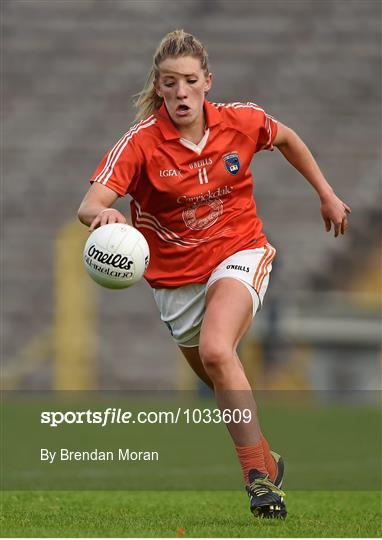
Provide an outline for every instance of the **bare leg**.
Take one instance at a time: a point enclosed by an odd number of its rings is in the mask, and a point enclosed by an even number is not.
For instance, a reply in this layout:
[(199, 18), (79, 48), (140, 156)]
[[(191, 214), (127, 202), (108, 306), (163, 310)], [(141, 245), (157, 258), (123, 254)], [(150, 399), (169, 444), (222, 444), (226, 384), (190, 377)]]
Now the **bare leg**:
[(251, 389), (236, 351), (237, 345), (248, 329), (252, 319), (252, 298), (245, 286), (235, 279), (229, 278), (223, 278), (214, 283), (208, 291), (206, 301), (206, 310), (200, 334), (199, 353), (205, 371), (212, 383), (218, 405), (221, 410), (228, 409), (250, 409), (253, 419), (248, 423), (241, 422), (237, 423), (230, 422), (227, 426), (234, 441), (237, 446), (249, 446), (258, 444), (261, 440), (261, 433), (257, 416), (256, 404)]
[[(241, 416), (242, 422), (225, 422), (235, 445), (250, 499), (250, 509), (256, 516), (279, 517), (284, 518), (287, 514), (283, 498), (284, 493), (268, 481), (268, 477), (277, 480), (278, 466), (269, 449), (268, 443), (262, 436), (257, 415), (257, 408), (251, 389), (236, 351), (238, 345), (251, 323), (253, 306), (251, 295), (246, 287), (238, 281), (231, 278), (222, 278), (213, 284), (208, 291), (206, 299), (206, 309), (201, 329), (199, 345), (199, 358), (196, 352), (184, 352), (194, 370), (206, 381), (211, 380), (219, 410), (239, 410), (242, 414), (245, 408), (251, 412), (251, 422), (243, 421), (245, 417)], [(204, 369), (201, 369), (200, 360)]]
[(211, 380), (207, 374), (205, 370), (199, 354), (199, 346), (191, 347), (184, 347), (180, 346), (179, 348), (185, 357), (188, 363), (193, 370), (200, 379), (208, 386), (213, 390), (213, 384)]
[[(197, 376), (210, 388), (213, 390), (214, 386), (205, 369), (199, 354), (199, 346), (191, 347), (185, 347), (179, 346), (179, 348), (186, 359), (189, 365)], [(240, 360), (235, 351), (238, 363), (240, 363)]]

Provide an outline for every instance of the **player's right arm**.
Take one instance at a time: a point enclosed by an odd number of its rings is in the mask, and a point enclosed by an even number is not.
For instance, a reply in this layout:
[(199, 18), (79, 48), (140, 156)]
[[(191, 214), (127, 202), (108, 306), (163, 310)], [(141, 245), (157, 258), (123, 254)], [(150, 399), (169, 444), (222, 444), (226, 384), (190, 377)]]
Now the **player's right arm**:
[(111, 189), (99, 183), (94, 182), (89, 189), (80, 205), (78, 212), (78, 217), (81, 222), (89, 227), (89, 232), (91, 232), (98, 227), (110, 223), (127, 223), (125, 216), (116, 209), (110, 207), (114, 204), (118, 197), (117, 193)]

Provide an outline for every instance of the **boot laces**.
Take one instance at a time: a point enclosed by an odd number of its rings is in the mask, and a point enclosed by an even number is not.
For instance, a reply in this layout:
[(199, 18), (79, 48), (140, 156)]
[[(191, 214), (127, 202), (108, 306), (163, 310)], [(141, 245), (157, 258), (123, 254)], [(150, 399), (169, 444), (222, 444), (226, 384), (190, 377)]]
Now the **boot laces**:
[(284, 498), (285, 493), (280, 489), (275, 486), (269, 479), (267, 476), (266, 478), (262, 479), (256, 479), (248, 486), (248, 490), (254, 495), (258, 496), (266, 494), (270, 491)]

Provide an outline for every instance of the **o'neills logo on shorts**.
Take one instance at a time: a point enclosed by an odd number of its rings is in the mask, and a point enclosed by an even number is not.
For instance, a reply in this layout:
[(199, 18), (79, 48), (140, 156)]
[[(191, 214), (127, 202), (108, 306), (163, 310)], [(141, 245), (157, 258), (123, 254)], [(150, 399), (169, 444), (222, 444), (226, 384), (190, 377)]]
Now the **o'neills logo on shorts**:
[(133, 264), (133, 260), (129, 257), (118, 254), (105, 253), (101, 250), (96, 248), (95, 245), (91, 245), (88, 250), (86, 255), (91, 259), (100, 263), (109, 265), (115, 268), (123, 270), (129, 270)]
[(219, 198), (226, 196), (231, 194), (234, 188), (227, 185), (222, 188), (219, 187), (217, 190), (213, 191), (209, 190), (205, 193), (201, 193), (198, 195), (189, 197), (185, 195), (182, 195), (177, 198), (177, 202), (180, 204), (190, 204), (197, 205), (201, 203), (207, 203)]
[(249, 267), (245, 266), (235, 265), (228, 265), (227, 264), (226, 269), (238, 270), (249, 273), (250, 270)]

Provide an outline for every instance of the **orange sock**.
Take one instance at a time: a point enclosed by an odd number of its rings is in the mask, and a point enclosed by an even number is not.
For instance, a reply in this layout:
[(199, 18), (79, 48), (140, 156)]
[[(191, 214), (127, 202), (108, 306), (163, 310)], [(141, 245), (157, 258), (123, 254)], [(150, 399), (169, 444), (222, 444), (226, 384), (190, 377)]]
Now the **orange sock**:
[(251, 469), (256, 469), (262, 473), (267, 474), (267, 469), (265, 463), (263, 451), (263, 446), (262, 441), (256, 445), (243, 447), (239, 446), (235, 446), (238, 458), (240, 462), (242, 468), (244, 480), (246, 484), (249, 484), (248, 474)]
[(266, 469), (270, 478), (271, 481), (274, 481), (276, 477), (277, 473), (277, 465), (274, 458), (273, 457), (270, 452), (270, 448), (268, 443), (267, 441), (261, 433), (261, 441), (263, 452)]

